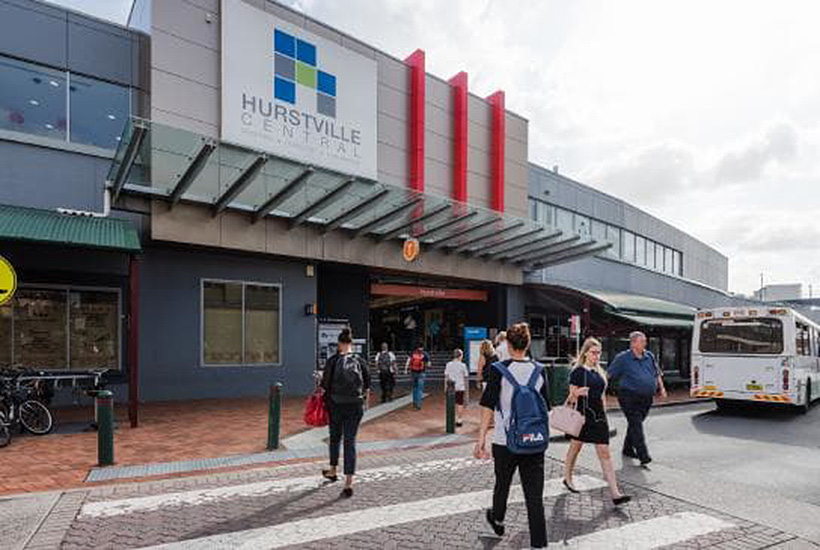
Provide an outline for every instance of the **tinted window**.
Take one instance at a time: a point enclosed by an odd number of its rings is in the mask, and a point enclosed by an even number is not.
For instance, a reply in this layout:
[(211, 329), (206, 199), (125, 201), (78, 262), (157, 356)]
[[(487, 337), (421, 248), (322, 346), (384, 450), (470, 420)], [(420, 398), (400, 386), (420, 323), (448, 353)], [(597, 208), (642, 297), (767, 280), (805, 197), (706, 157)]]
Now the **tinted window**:
[(624, 230), (622, 234), (623, 243), (622, 258), (626, 261), (631, 263), (635, 263), (635, 235), (628, 231)]
[(699, 350), (704, 353), (753, 354), (779, 354), (783, 352), (783, 326), (781, 320), (763, 318), (755, 319), (745, 318), (708, 319), (701, 323)]
[(71, 141), (109, 149), (116, 148), (129, 112), (129, 89), (124, 87), (78, 76), (72, 74), (70, 78), (70, 104), (71, 118), (70, 127)]
[(7, 58), (0, 57), (0, 128), (8, 130), (33, 134), (65, 140), (67, 127), (66, 104), (66, 84), (65, 73), (44, 68), (31, 64)]
[(646, 266), (646, 247), (647, 243), (645, 238), (637, 235), (636, 240), (636, 263), (641, 266)]

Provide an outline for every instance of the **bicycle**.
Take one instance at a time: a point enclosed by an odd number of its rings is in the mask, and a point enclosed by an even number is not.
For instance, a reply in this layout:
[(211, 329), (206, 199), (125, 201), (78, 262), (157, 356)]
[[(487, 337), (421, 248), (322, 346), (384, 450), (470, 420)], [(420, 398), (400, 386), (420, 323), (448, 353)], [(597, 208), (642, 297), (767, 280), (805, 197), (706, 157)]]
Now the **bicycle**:
[(0, 393), (0, 447), (6, 446), (11, 442), (13, 429), (19, 427), (21, 432), (25, 430), (35, 435), (45, 435), (53, 430), (53, 417), (49, 410), (37, 397), (30, 387), (21, 387), (17, 385), (18, 374), (1, 382)]

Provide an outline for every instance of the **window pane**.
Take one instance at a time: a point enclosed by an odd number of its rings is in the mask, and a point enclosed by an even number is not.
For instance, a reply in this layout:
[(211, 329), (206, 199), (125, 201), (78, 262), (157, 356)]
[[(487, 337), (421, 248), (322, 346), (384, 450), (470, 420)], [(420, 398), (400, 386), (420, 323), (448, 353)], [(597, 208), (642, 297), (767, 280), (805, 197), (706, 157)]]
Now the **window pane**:
[(100, 368), (119, 369), (118, 294), (114, 292), (96, 291), (70, 291), (69, 298), (70, 369), (85, 369)]
[(65, 73), (43, 68), (36, 65), (6, 58), (0, 56), (0, 128), (15, 131), (55, 138), (61, 140), (66, 140), (66, 92)]
[(204, 328), (203, 347), (203, 356), (205, 364), (240, 364), (242, 360), (242, 288), (241, 284), (215, 282), (205, 282), (204, 287), (203, 322)]
[(633, 233), (624, 230), (622, 233), (623, 245), (623, 251), (622, 258), (623, 260), (631, 263), (635, 263), (635, 236)]
[(673, 265), (673, 250), (666, 247), (665, 252), (665, 257), (664, 272), (668, 274), (674, 274)]
[(530, 207), (530, 211), (531, 219), (535, 221), (540, 221), (538, 213), (539, 209), (539, 202), (533, 199), (529, 199)]
[(676, 251), (675, 256), (676, 260), (676, 264), (675, 273), (680, 276), (683, 276), (682, 253)]
[(279, 363), (279, 289), (274, 287), (247, 285), (245, 291), (245, 363)]
[(541, 214), (543, 217), (543, 223), (548, 226), (555, 226), (555, 209), (552, 205), (546, 204), (541, 204)]
[(605, 252), (608, 257), (619, 259), (621, 255), (620, 244), (620, 229), (616, 227), (612, 226), (607, 226), (607, 235), (606, 240), (614, 245)]
[(14, 366), (39, 369), (64, 369), (68, 368), (66, 325), (66, 291), (19, 289), (14, 301)]
[(645, 238), (640, 236), (636, 236), (636, 263), (640, 266), (646, 266), (646, 249), (647, 243)]
[(11, 367), (12, 361), (11, 352), (12, 344), (12, 307), (10, 303), (0, 306), (0, 368), (7, 368)]
[(71, 74), (70, 80), (71, 141), (109, 149), (116, 149), (129, 112), (129, 88)]
[(647, 239), (646, 262), (646, 266), (650, 269), (655, 269), (655, 243)]
[(573, 231), (573, 216), (572, 212), (565, 210), (561, 208), (556, 208), (556, 224), (557, 228), (563, 230), (565, 235), (570, 235)]
[(665, 372), (678, 371), (677, 360), (677, 339), (665, 337), (662, 340), (662, 370)]
[(585, 216), (577, 214), (574, 214), (574, 229), (575, 233), (579, 235), (583, 238), (589, 238), (591, 235), (591, 222), (589, 218)]
[(606, 225), (600, 221), (594, 220), (592, 222), (592, 237), (597, 241), (602, 243), (606, 241)]
[(763, 318), (732, 318), (707, 320), (701, 323), (699, 350), (703, 353), (763, 354), (780, 354), (783, 350), (783, 325), (779, 319)]

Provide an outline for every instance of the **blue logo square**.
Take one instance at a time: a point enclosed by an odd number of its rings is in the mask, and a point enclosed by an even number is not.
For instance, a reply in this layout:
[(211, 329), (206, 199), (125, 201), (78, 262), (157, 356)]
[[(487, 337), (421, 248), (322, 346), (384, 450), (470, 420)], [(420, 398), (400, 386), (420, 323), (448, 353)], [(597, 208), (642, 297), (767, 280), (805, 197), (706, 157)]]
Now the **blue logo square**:
[(274, 94), (275, 98), (295, 105), (296, 88), (295, 83), (275, 76), (274, 81)]
[(319, 70), (318, 72), (317, 87), (319, 91), (333, 97), (337, 96), (336, 95), (336, 77), (328, 73)]
[(299, 39), (296, 40), (296, 56), (299, 61), (312, 66), (316, 66), (316, 48), (314, 45)]
[(274, 48), (276, 52), (292, 57), (296, 57), (296, 39), (291, 35), (276, 29), (274, 35)]

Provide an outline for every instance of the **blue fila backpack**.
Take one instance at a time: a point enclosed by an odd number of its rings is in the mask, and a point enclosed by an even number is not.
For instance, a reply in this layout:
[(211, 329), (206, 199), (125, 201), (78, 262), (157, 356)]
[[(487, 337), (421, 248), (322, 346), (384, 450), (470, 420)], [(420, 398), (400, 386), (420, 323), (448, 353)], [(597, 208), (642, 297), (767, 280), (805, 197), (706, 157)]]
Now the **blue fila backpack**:
[(510, 452), (517, 454), (531, 454), (542, 453), (547, 449), (549, 440), (548, 413), (547, 406), (541, 394), (536, 389), (537, 380), (542, 374), (543, 368), (540, 364), (533, 362), (533, 371), (526, 385), (520, 385), (508, 368), (512, 361), (497, 362), (493, 365), (512, 386), (513, 390), (511, 401), (509, 424), (507, 430), (507, 447)]

